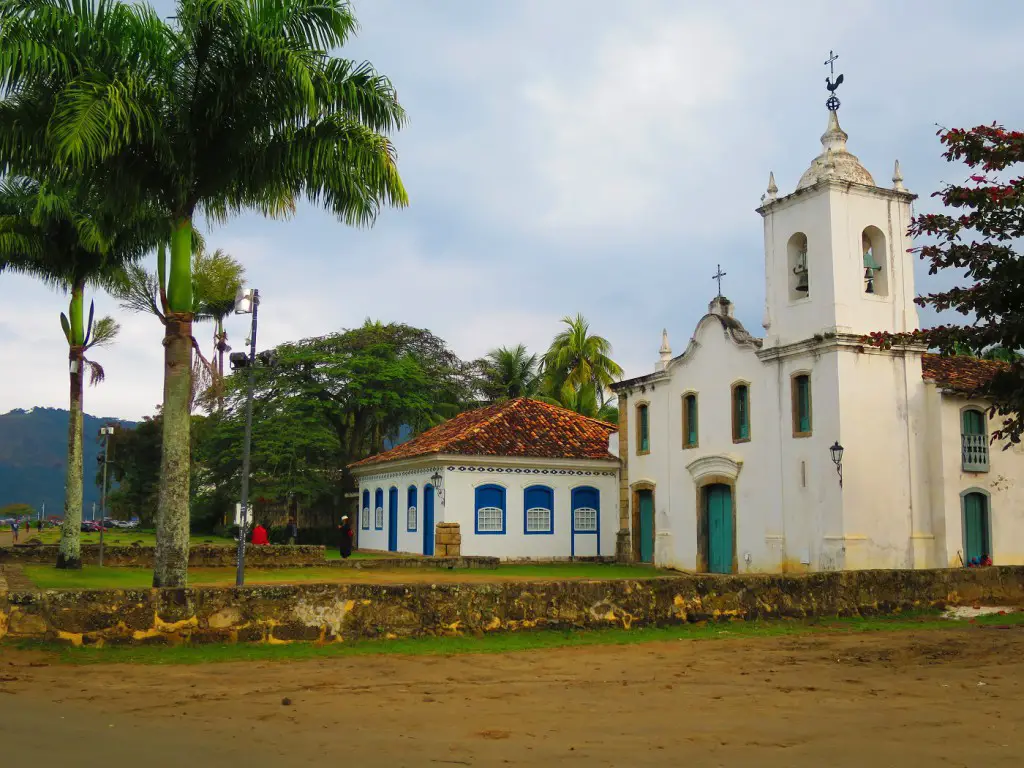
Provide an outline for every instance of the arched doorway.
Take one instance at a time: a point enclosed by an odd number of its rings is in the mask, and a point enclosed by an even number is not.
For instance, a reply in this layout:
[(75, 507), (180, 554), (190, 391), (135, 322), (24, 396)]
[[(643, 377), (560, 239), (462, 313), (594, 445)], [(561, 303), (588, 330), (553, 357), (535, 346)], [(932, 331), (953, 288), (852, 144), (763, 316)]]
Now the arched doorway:
[(704, 523), (703, 527), (706, 538), (705, 547), (707, 554), (707, 570), (712, 573), (732, 573), (734, 556), (734, 535), (733, 524), (732, 491), (731, 486), (721, 483), (706, 485), (703, 490), (704, 501), (703, 505)]
[(976, 558), (980, 561), (986, 556), (992, 557), (991, 544), (991, 525), (988, 498), (984, 493), (974, 491), (963, 494), (963, 522), (964, 560), (965, 564)]

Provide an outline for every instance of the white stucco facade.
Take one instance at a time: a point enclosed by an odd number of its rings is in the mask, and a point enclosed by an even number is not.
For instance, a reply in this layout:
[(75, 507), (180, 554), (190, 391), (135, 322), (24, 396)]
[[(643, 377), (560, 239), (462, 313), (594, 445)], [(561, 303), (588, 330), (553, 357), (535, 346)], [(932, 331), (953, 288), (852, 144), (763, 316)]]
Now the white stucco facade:
[[(434, 455), (402, 461), (397, 461), (353, 469), (358, 479), (361, 503), (367, 493), (370, 499), (369, 526), (364, 526), (362, 506), (358, 523), (360, 548), (430, 555), (423, 506), (424, 494), (434, 489), (434, 523), (460, 523), (462, 555), (492, 556), (504, 559), (566, 559), (571, 557), (614, 556), (618, 523), (618, 462), (610, 456), (605, 459), (535, 459), (512, 457), (449, 455)], [(481, 530), (477, 518), (480, 506), (493, 507), (495, 498), (503, 513), (500, 530)], [(547, 508), (540, 499), (549, 498), (551, 503), (549, 525), (533, 520), (533, 530), (527, 531), (527, 490), (533, 509)], [(392, 489), (398, 494), (397, 538), (388, 539), (392, 521), (389, 505)], [(384, 503), (380, 528), (376, 526), (374, 501), (379, 491)], [(408, 489), (415, 488), (418, 508), (415, 514), (408, 514)], [(589, 513), (577, 514), (580, 509), (595, 509), (596, 525), (591, 525)], [(416, 518), (416, 531), (410, 531), (408, 523)], [(478, 489), (490, 489), (487, 496), (478, 495)], [(436, 484), (431, 478), (438, 473), (442, 479)]]
[[(673, 358), (666, 333), (653, 373), (615, 385), (620, 401), (621, 523), (634, 557), (685, 570), (780, 571), (942, 567), (961, 563), (969, 545), (1001, 564), (1024, 563), (1024, 465), (1019, 448), (1004, 452), (992, 445), (986, 468), (962, 462), (962, 409), (972, 404), (929, 376), (923, 349), (882, 350), (863, 343), (873, 331), (908, 332), (918, 327), (908, 228), (914, 196), (905, 190), (897, 163), (890, 187), (880, 187), (849, 151), (835, 113), (831, 113), (821, 150), (793, 193), (780, 197), (773, 177), (759, 210), (764, 224), (766, 303), (763, 316), (764, 338), (754, 338), (736, 321), (733, 304), (721, 297), (713, 299), (682, 354)], [(830, 448), (842, 445), (842, 484)]]

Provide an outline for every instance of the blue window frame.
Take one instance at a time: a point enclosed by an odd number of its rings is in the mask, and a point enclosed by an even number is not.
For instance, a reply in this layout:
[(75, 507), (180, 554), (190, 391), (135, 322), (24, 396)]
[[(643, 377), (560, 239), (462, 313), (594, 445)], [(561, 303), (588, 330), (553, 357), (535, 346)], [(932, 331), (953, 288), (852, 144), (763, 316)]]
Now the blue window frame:
[(506, 491), (504, 487), (496, 485), (484, 485), (475, 488), (475, 503), (474, 530), (477, 535), (506, 534)]
[[(572, 517), (572, 531), (574, 537), (579, 534), (596, 534), (598, 538), (597, 554), (600, 555), (600, 494), (597, 488), (583, 486), (573, 489), (571, 495)], [(574, 555), (575, 543), (574, 539), (573, 550)]]
[(542, 485), (533, 485), (524, 490), (524, 533), (528, 535), (537, 534), (554, 534), (553, 520), (554, 500), (553, 488)]
[(407, 532), (415, 532), (418, 530), (417, 509), (417, 488), (414, 484), (408, 487), (407, 496)]
[(384, 496), (383, 489), (379, 488), (375, 490), (374, 521), (374, 526), (375, 530), (382, 530), (384, 526)]
[(360, 525), (363, 530), (368, 530), (370, 525), (370, 494), (369, 490), (363, 490), (362, 494), (361, 515)]

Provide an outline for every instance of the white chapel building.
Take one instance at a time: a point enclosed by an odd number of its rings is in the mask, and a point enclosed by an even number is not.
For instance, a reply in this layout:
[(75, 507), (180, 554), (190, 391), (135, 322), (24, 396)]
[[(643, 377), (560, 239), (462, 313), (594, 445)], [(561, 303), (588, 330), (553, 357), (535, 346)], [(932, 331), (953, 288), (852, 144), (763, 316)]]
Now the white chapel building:
[(690, 571), (731, 572), (948, 567), (989, 556), (995, 564), (1024, 564), (1024, 458), (1021, 446), (989, 445), (990, 424), (985, 403), (964, 396), (996, 371), (999, 364), (966, 357), (937, 357), (920, 348), (882, 350), (863, 343), (872, 331), (904, 332), (918, 329), (911, 244), (907, 233), (914, 195), (905, 188), (897, 162), (891, 182), (881, 186), (849, 150), (835, 109), (830, 111), (821, 149), (792, 191), (781, 194), (772, 175), (758, 212), (763, 218), (766, 298), (762, 337), (755, 337), (738, 322), (731, 301), (715, 296), (681, 354), (673, 355), (665, 332), (653, 372), (615, 384), (619, 402), (620, 556)]

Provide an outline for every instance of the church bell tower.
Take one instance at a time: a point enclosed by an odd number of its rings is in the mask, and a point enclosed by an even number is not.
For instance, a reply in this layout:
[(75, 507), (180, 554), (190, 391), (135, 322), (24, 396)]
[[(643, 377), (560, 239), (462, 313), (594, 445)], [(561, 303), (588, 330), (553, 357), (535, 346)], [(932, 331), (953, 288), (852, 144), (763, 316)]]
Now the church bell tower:
[(881, 187), (847, 147), (848, 136), (840, 126), (838, 117), (839, 101), (835, 94), (844, 77), (834, 73), (835, 54), (826, 62), (832, 73), (826, 80), (828, 117), (826, 131), (821, 137), (822, 150), (801, 177), (794, 191), (780, 197), (773, 173), (758, 211), (764, 219), (766, 302), (764, 317), (765, 346), (784, 346), (818, 336), (853, 334), (864, 335), (874, 331), (904, 332), (918, 328), (917, 310), (914, 304), (913, 256), (906, 251), (912, 246), (907, 231), (911, 217), (911, 203), (917, 197), (906, 190), (897, 160), (890, 187)]

